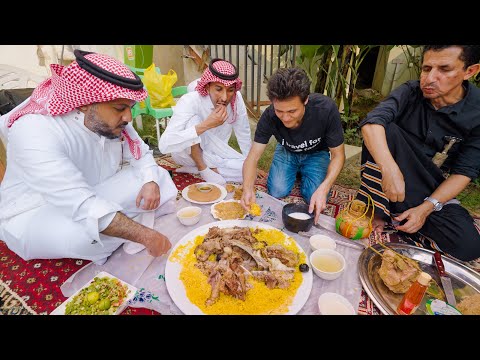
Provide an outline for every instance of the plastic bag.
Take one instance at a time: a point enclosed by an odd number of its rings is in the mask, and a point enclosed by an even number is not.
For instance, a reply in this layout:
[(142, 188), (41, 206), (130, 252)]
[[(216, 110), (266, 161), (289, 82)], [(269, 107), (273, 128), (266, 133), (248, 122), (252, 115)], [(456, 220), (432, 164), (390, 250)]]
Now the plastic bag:
[(153, 108), (168, 108), (176, 104), (171, 92), (173, 86), (177, 80), (177, 75), (174, 70), (170, 69), (167, 74), (160, 74), (155, 71), (155, 65), (153, 62), (144, 72), (143, 82), (146, 87), (150, 97), (150, 103)]

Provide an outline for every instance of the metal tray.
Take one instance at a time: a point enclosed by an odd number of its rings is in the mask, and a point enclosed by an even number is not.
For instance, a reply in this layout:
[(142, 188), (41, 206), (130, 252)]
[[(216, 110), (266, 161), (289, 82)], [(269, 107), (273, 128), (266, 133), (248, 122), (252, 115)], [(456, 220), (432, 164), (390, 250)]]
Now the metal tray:
[[(358, 264), (359, 276), (363, 287), (371, 299), (382, 313), (386, 315), (395, 315), (397, 307), (403, 295), (394, 293), (387, 288), (378, 274), (378, 270), (381, 265), (382, 257), (369, 248), (366, 248), (359, 257)], [(463, 297), (480, 293), (480, 274), (470, 269), (462, 264), (447, 257), (443, 256), (442, 257), (446, 272), (451, 278), (455, 296), (458, 303)], [(386, 246), (399, 253), (417, 261), (422, 270), (430, 274), (437, 283), (441, 287), (440, 279), (433, 261), (433, 251), (406, 244), (392, 243), (387, 243)], [(426, 315), (425, 303), (428, 299), (426, 295), (414, 315)], [(386, 249), (382, 246), (378, 244), (371, 246), (381, 253)]]

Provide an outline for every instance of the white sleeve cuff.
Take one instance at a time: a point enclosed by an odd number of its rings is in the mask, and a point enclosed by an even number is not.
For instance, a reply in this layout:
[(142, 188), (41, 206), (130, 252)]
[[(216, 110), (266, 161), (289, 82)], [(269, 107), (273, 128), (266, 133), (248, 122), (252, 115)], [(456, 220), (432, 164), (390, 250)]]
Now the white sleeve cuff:
[(155, 164), (154, 166), (147, 167), (141, 169), (141, 175), (142, 183), (145, 184), (152, 181), (160, 185), (159, 182), (160, 181), (158, 171), (159, 166)]
[(103, 244), (99, 236), (99, 232), (104, 230), (109, 225), (117, 211), (124, 210), (121, 206), (115, 203), (96, 197), (93, 204), (90, 207), (86, 220), (87, 229), (87, 234), (93, 239), (99, 242), (103, 247)]
[(110, 224), (115, 216), (117, 212), (112, 212), (114, 213), (110, 213), (98, 219), (98, 227), (99, 233), (105, 230)]

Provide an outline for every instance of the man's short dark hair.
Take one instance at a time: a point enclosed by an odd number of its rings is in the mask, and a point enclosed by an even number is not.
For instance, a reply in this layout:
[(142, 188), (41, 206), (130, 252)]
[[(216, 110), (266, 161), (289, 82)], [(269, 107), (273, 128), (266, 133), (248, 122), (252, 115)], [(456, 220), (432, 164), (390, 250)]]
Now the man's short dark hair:
[(459, 56), (460, 60), (464, 62), (464, 70), (470, 66), (476, 64), (480, 62), (480, 45), (425, 45), (423, 49), (422, 58), (423, 63), (424, 54), (428, 51), (432, 51), (436, 52), (452, 47), (458, 47), (462, 48), (462, 52)]
[(299, 68), (280, 68), (269, 79), (267, 86), (267, 95), (270, 101), (277, 100), (284, 100), (292, 97), (299, 96), (302, 102), (306, 101), (310, 92), (310, 86), (311, 82), (304, 70)]

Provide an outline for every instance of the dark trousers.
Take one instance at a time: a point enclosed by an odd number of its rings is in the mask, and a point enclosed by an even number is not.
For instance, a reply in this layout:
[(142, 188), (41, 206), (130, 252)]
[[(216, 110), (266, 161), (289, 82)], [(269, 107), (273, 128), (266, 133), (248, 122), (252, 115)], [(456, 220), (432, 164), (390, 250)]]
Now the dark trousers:
[[(389, 202), (381, 189), (381, 174), (367, 148), (363, 144), (362, 151), (362, 184), (357, 196), (358, 200), (367, 201), (365, 193), (371, 195), (376, 205), (375, 213), (387, 221), (394, 216), (423, 203), (425, 197), (430, 196), (441, 183), (445, 180), (441, 171), (424, 153), (423, 145), (395, 124), (392, 123), (385, 128), (388, 147), (392, 155), (403, 174), (405, 182), (405, 200), (401, 202)], [(480, 257), (480, 235), (474, 225), (473, 220), (466, 209), (457, 204), (446, 204), (441, 211), (433, 212), (427, 219), (424, 225), (417, 234), (408, 234), (414, 238), (419, 238), (418, 234), (424, 235), (433, 241), (436, 246), (444, 252), (464, 261), (469, 261)], [(431, 248), (428, 243), (424, 245)]]

